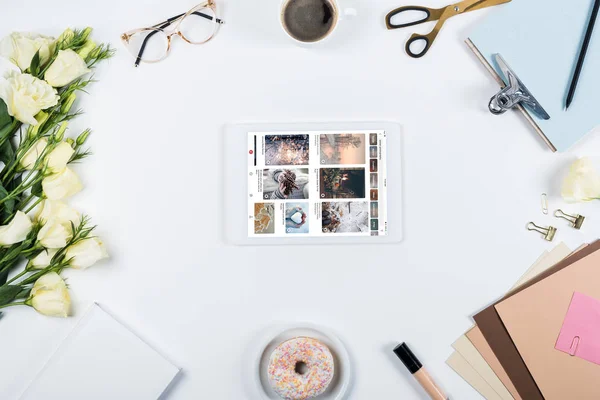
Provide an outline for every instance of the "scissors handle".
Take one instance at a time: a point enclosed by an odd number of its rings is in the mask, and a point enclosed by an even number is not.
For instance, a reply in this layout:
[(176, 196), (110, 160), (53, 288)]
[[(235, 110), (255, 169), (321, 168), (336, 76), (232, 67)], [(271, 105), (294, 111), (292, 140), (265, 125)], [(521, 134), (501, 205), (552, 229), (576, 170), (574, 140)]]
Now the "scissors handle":
[[(436, 30), (426, 35), (414, 34), (409, 38), (406, 44), (405, 49), (406, 53), (411, 57), (416, 59), (424, 56), (428, 52), (432, 45), (434, 40), (437, 35)], [(423, 49), (420, 52), (416, 53), (411, 49), (411, 46), (419, 41), (423, 41), (425, 45)]]
[[(388, 29), (396, 29), (408, 27), (432, 21), (438, 20), (442, 13), (444, 9), (433, 9), (421, 6), (404, 6), (393, 10), (387, 14), (386, 19), (386, 25)], [(425, 13), (424, 18), (400, 24), (396, 24), (392, 23), (392, 18), (402, 14), (415, 11)]]

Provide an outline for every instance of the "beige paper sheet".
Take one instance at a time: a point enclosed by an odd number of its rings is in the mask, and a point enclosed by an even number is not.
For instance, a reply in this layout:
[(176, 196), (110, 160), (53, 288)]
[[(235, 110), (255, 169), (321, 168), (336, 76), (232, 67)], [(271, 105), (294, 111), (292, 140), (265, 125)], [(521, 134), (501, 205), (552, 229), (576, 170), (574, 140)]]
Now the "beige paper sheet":
[(446, 361), (449, 366), (461, 376), (461, 377), (487, 400), (502, 400), (496, 392), (483, 380), (479, 374), (458, 352), (454, 352)]
[(513, 397), (494, 371), (467, 337), (464, 335), (459, 337), (452, 346), (460, 354), (502, 400), (513, 400)]
[[(458, 364), (457, 368), (453, 368), (463, 379), (467, 380), (462, 373), (469, 374), (470, 382), (475, 382), (479, 388), (485, 387), (487, 392), (493, 391), (503, 400), (522, 400), (516, 389), (488, 345), (476, 326), (459, 338), (453, 347), (469, 365), (465, 372), (461, 368), (465, 364)], [(563, 243), (559, 243), (551, 252), (544, 251), (540, 256), (510, 290), (514, 289), (541, 273), (569, 255), (572, 251)]]
[(600, 251), (596, 251), (577, 262), (497, 304), (496, 309), (503, 323), (543, 396), (548, 400), (561, 399), (593, 400), (600, 399), (600, 366), (556, 350), (554, 347), (574, 292), (580, 292), (592, 297), (600, 299)]
[(522, 399), (506, 372), (489, 346), (483, 335), (477, 326), (474, 326), (471, 330), (466, 333), (466, 336), (490, 367), (515, 400), (522, 400)]

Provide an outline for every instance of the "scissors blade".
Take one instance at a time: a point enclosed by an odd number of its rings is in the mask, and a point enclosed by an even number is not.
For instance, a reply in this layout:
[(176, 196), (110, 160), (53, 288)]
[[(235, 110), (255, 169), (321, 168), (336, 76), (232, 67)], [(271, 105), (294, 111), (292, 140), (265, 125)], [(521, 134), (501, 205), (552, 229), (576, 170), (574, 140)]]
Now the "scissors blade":
[(482, 9), (485, 8), (507, 3), (513, 0), (466, 0), (456, 5), (462, 10), (462, 13), (464, 13)]

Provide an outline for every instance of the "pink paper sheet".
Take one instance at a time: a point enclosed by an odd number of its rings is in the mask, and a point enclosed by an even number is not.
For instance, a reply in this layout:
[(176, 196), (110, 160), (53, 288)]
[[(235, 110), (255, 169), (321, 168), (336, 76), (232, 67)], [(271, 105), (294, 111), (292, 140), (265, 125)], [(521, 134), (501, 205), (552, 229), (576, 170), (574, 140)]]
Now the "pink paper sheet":
[(581, 293), (575, 292), (572, 299), (555, 347), (556, 349), (591, 362), (600, 365), (600, 301), (594, 298), (585, 295)]

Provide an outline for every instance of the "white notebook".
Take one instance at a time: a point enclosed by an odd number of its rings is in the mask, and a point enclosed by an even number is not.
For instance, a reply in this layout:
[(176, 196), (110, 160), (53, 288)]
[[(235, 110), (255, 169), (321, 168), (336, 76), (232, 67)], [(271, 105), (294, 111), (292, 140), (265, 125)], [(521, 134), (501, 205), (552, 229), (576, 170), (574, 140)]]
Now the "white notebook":
[(179, 369), (106, 312), (99, 305), (94, 304), (56, 351), (22, 395), (21, 400), (79, 400), (83, 399), (90, 400), (124, 399), (135, 400), (158, 399), (180, 371)]

